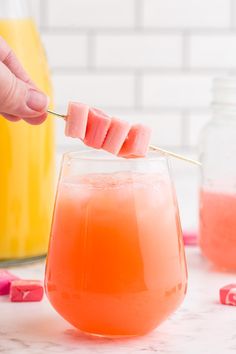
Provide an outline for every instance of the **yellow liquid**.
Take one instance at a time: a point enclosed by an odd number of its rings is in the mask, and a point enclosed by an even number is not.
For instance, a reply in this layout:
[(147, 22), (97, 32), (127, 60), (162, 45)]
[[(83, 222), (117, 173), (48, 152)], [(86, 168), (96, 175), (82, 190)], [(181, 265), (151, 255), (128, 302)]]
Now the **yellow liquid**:
[[(9, 122), (0, 116), (0, 259), (19, 258), (35, 256), (45, 254), (47, 249), (50, 227), (54, 189), (53, 185), (54, 173), (54, 153), (53, 122), (50, 117), (41, 126), (32, 126), (23, 121), (15, 123)], [(51, 87), (45, 54), (41, 44), (39, 36), (33, 21), (29, 19), (10, 19), (8, 20), (0, 20), (0, 34), (14, 50), (26, 70), (39, 88), (43, 90), (47, 95), (51, 96)]]

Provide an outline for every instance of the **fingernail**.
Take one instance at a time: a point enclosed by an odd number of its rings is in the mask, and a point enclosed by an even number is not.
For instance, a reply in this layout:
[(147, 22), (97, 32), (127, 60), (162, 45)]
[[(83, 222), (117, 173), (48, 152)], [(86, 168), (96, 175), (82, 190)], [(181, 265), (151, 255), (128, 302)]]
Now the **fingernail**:
[(38, 91), (31, 89), (30, 89), (26, 103), (29, 108), (35, 111), (40, 112), (45, 111), (48, 106), (49, 101), (48, 97), (44, 94)]

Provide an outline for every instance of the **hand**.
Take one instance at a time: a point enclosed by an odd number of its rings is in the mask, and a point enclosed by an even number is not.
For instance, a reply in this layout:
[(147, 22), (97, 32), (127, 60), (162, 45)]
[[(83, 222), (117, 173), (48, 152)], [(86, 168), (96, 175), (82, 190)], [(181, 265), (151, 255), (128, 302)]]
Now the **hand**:
[(15, 122), (22, 119), (31, 124), (40, 124), (46, 119), (47, 115), (46, 111), (49, 103), (48, 97), (35, 86), (25, 71), (14, 53), (1, 36), (0, 38), (0, 113), (7, 119)]

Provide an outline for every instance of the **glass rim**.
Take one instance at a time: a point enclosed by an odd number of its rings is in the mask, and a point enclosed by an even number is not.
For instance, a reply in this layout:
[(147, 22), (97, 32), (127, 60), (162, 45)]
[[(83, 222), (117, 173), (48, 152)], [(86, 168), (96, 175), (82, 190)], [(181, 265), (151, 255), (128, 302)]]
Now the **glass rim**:
[[(106, 152), (106, 151), (94, 149), (85, 149), (81, 150), (77, 150), (65, 152), (62, 157), (72, 161), (74, 160), (95, 161), (107, 161), (121, 163), (139, 162), (150, 161), (159, 161), (163, 160), (164, 161), (168, 161), (168, 156), (163, 153), (161, 153), (157, 151), (149, 151), (147, 155), (147, 156), (140, 158), (125, 158), (114, 155)], [(104, 154), (106, 156), (101, 156)]]

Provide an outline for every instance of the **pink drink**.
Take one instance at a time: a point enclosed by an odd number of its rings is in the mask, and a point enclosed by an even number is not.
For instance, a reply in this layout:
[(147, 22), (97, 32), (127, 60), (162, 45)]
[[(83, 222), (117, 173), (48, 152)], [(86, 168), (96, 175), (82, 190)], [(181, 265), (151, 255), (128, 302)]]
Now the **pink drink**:
[(202, 189), (201, 194), (200, 219), (200, 246), (204, 255), (216, 265), (221, 268), (230, 269), (236, 269), (236, 195), (211, 192)]
[(55, 309), (74, 326), (86, 332), (104, 335), (134, 335), (143, 334), (153, 329), (175, 310), (182, 301), (186, 290), (186, 269), (182, 236), (177, 207), (171, 183), (167, 177), (158, 174), (121, 172), (115, 173), (91, 174), (62, 178), (59, 186), (55, 209), (47, 267), (46, 278), (47, 295)]

